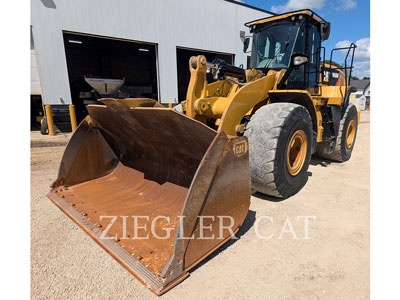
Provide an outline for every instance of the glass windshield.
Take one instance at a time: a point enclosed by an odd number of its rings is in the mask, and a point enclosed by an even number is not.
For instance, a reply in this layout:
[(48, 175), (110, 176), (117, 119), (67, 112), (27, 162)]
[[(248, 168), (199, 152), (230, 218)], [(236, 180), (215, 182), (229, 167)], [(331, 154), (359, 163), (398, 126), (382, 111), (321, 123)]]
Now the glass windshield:
[(253, 36), (253, 40), (251, 60), (250, 64), (252, 68), (263, 68), (278, 69), (287, 68), (290, 62), (290, 58), (293, 52), (296, 42), (299, 38), (300, 27), (300, 23), (283, 22), (285, 23), (273, 24), (265, 27), (259, 31), (256, 31)]

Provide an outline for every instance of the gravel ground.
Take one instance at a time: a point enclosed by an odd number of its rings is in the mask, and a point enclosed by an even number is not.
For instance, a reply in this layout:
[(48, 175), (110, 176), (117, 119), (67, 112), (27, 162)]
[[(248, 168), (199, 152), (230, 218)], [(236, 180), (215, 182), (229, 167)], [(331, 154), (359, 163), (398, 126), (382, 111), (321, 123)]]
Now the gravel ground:
[[(307, 185), (296, 195), (284, 201), (279, 201), (257, 194), (252, 197), (249, 214), (243, 227), (239, 233), (240, 239), (229, 242), (193, 271), (187, 279), (161, 297), (161, 299), (326, 299), (369, 299), (369, 227), (370, 163), (369, 130), (369, 112), (362, 112), (357, 139), (352, 158), (346, 163), (330, 163), (314, 157), (309, 169), (310, 175)], [(56, 177), (61, 156), (70, 135), (41, 136), (39, 132), (32, 132), (31, 137), (31, 295), (33, 299), (160, 299), (154, 295), (120, 265), (45, 197), (51, 183)], [(309, 220), (309, 239), (304, 239), (305, 227), (303, 219), (296, 220), (298, 216), (315, 216), (315, 220)], [(286, 232), (279, 236), (288, 218), (298, 239), (293, 239), (292, 233)], [(259, 239), (256, 234), (256, 227), (263, 236), (274, 235), (269, 239)], [(273, 223), (267, 221), (261, 216), (268, 216), (273, 219)], [(257, 227), (256, 219), (260, 220)]]

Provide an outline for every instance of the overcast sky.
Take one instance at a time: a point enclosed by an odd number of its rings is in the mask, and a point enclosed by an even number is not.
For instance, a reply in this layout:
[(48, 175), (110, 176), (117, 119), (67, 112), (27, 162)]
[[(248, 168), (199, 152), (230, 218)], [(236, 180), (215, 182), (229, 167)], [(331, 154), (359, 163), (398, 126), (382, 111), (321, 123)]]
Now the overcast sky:
[[(322, 43), (327, 49), (327, 59), (329, 59), (329, 53), (332, 48), (345, 46), (352, 42), (356, 43), (357, 47), (355, 54), (355, 67), (353, 74), (361, 79), (365, 76), (370, 77), (370, 0), (243, 0), (239, 1), (277, 13), (282, 13), (306, 8), (310, 8), (316, 12), (329, 22), (331, 22), (331, 32), (329, 40)], [(339, 55), (333, 58), (339, 63), (343, 63), (344, 59), (344, 55)]]

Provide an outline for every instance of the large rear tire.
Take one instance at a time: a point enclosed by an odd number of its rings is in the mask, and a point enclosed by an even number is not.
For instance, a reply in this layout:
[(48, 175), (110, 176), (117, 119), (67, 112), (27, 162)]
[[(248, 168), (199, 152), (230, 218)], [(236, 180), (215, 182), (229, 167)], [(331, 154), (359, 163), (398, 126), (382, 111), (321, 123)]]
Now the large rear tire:
[(334, 150), (330, 153), (324, 153), (324, 144), (322, 143), (318, 144), (317, 148), (317, 152), (320, 157), (335, 161), (342, 162), (349, 160), (351, 156), (354, 146), (356, 140), (358, 119), (357, 109), (353, 104), (349, 104), (343, 117), (340, 122), (338, 135), (334, 142)]
[(250, 120), (243, 135), (248, 136), (249, 144), (250, 170), (253, 189), (259, 192), (276, 197), (286, 198), (295, 194), (300, 191), (307, 181), (308, 176), (307, 173), (311, 155), (312, 135), (312, 123), (311, 118), (306, 108), (300, 105), (289, 103), (275, 103), (266, 105), (257, 110)]

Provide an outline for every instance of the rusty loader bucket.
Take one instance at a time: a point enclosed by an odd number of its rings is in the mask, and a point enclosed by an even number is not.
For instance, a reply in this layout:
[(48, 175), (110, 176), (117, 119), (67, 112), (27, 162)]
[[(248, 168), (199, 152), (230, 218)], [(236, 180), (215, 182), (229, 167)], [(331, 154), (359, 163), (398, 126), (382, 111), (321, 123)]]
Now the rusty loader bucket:
[(160, 295), (187, 277), (189, 270), (232, 237), (245, 220), (250, 202), (250, 182), (247, 139), (243, 137), (232, 137), (216, 131), (199, 122), (172, 110), (166, 109), (153, 100), (126, 100), (102, 99), (103, 105), (88, 105), (89, 115), (78, 127), (67, 146), (61, 162), (58, 176), (48, 196), (53, 202), (122, 265), (156, 294)]

